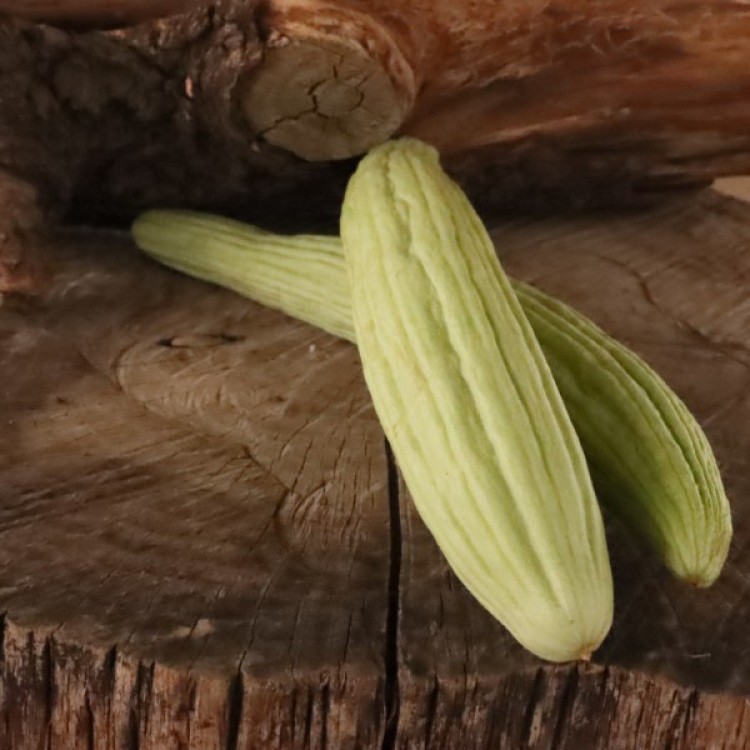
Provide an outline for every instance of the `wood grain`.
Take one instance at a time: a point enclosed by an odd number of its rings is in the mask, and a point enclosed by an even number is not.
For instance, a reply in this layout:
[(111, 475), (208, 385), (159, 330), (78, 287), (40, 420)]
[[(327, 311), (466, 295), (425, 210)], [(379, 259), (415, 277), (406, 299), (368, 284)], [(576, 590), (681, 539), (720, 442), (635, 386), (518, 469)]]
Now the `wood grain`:
[(24, 0), (20, 3), (16, 0), (0, 0), (0, 14), (5, 14), (45, 23), (68, 25), (78, 28), (85, 27), (105, 28), (133, 24), (187, 10), (198, 4), (201, 0), (109, 0), (105, 3), (100, 0)]
[[(9, 609), (5, 653), (5, 747), (32, 748), (49, 731), (53, 747), (73, 747), (70, 733), (102, 742), (105, 735), (137, 738), (141, 748), (224, 747), (232, 731), (242, 746), (265, 747), (275, 735), (284, 746), (377, 744), (382, 733), (383, 654), (389, 551), (384, 444), (366, 400), (352, 347), (329, 339), (311, 354), (309, 330), (258, 310), (172, 276), (154, 274), (154, 285), (138, 283), (151, 271), (140, 258), (112, 255), (112, 265), (84, 252), (59, 278), (48, 310), (61, 329), (8, 320), (4, 360), (3, 437), (0, 608)], [(94, 694), (88, 680), (107, 686), (102, 705), (88, 705)], [(122, 390), (138, 372), (135, 391), (154, 413)], [(196, 376), (203, 380), (202, 405), (191, 396)], [(175, 386), (161, 391), (163, 407), (151, 396), (161, 383)], [(92, 249), (118, 244), (111, 238), (96, 238)], [(102, 648), (88, 659), (80, 644)], [(12, 378), (8, 366), (34, 376)], [(248, 359), (268, 366), (244, 368)], [(142, 318), (131, 302), (140, 297)]]
[[(320, 6), (355, 10), (389, 27), (413, 70), (418, 96), (400, 131), (438, 145), (449, 169), (488, 214), (502, 211), (511, 215), (654, 203), (668, 193), (703, 186), (716, 176), (747, 173), (750, 168), (750, 65), (750, 12), (745, 4), (730, 0), (640, 3), (628, 0), (546, 2), (422, 0), (321, 0)], [(310, 163), (266, 142), (240, 104), (245, 86), (271, 58), (264, 8), (289, 6), (289, 1), (229, 0), (118, 0), (109, 4), (90, 0), (0, 0), (0, 168), (38, 189), (44, 210), (79, 221), (123, 225), (142, 209), (169, 206), (221, 211), (281, 228), (334, 221), (354, 161)], [(303, 18), (315, 15), (308, 0), (299, 12)]]
[(116, 233), (70, 231), (36, 248), (47, 261), (54, 283), (37, 303), (7, 297), (0, 311), (0, 611), (5, 612), (0, 657), (0, 748), (229, 748), (653, 748), (745, 748), (750, 742), (749, 576), (750, 312), (746, 291), (750, 276), (750, 207), (709, 192), (650, 212), (572, 220), (518, 221), (498, 227), (493, 235), (508, 270), (577, 306), (648, 359), (684, 398), (706, 428), (719, 457), (732, 502), (736, 533), (726, 572), (712, 589), (697, 592), (676, 582), (611, 520), (607, 526), (616, 584), (616, 622), (592, 665), (552, 667), (529, 656), (472, 600), (453, 576), (418, 518), (379, 429), (365, 390), (354, 347), (231, 294), (153, 266)]

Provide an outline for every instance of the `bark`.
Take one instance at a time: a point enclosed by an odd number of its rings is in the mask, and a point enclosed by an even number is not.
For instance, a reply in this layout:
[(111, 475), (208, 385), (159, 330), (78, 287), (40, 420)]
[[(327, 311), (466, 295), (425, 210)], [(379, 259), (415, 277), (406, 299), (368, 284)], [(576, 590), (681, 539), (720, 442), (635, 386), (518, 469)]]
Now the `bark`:
[(200, 4), (200, 0), (109, 0), (106, 4), (96, 0), (24, 0), (23, 5), (14, 0), (0, 0), (0, 13), (6, 15), (44, 23), (80, 28), (104, 28), (128, 25), (185, 11)]
[[(447, 165), (485, 212), (534, 212), (649, 203), (666, 191), (704, 184), (717, 175), (746, 172), (750, 163), (750, 10), (732, 1), (634, 4), (629, 0), (590, 3), (438, 2), (283, 0), (261, 4), (251, 0), (147, 3), (120, 0), (104, 11), (100, 2), (47, 0), (19, 6), (4, 0), (9, 16), (0, 25), (0, 167), (39, 190), (46, 209), (75, 221), (125, 223), (146, 206), (167, 205), (217, 210), (275, 227), (334, 226), (343, 188), (356, 160), (308, 162), (293, 152), (318, 159), (356, 153), (395, 132), (416, 135), (440, 147)], [(267, 93), (286, 92), (269, 103)]]

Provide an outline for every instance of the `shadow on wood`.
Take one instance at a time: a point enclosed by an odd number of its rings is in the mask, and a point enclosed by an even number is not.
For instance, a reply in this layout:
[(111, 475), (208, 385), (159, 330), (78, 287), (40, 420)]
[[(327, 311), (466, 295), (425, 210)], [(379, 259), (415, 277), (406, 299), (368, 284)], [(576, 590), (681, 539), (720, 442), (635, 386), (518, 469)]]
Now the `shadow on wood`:
[(218, 288), (187, 279), (151, 264), (117, 233), (69, 231), (38, 245), (54, 279), (44, 298), (15, 310), (11, 297), (0, 310), (0, 418), (0, 611), (4, 611), (0, 690), (0, 748), (324, 748), (653, 748), (744, 747), (750, 740), (748, 599), (748, 369), (750, 208), (710, 192), (642, 215), (505, 224), (493, 234), (506, 268), (581, 309), (653, 364), (698, 415), (718, 453), (733, 505), (736, 537), (725, 574), (709, 591), (693, 591), (675, 581), (613, 523), (608, 524), (616, 587), (616, 624), (592, 665), (552, 667), (525, 653), (461, 588), (426, 532), (390, 459), (365, 389), (354, 347)]

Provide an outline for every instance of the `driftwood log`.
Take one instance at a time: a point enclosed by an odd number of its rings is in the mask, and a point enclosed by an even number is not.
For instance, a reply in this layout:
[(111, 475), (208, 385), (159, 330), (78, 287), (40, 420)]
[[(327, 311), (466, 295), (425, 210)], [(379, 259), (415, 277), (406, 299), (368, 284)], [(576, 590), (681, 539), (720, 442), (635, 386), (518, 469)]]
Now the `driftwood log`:
[[(356, 155), (394, 132), (416, 135), (440, 147), (447, 165), (485, 212), (527, 212), (650, 202), (665, 192), (706, 183), (718, 175), (747, 173), (750, 167), (750, 7), (730, 0), (637, 3), (632, 0), (608, 0), (594, 4), (580, 0), (477, 0), (463, 3), (445, 0), (218, 0), (214, 2), (121, 0), (0, 0), (0, 170), (33, 187), (43, 213), (78, 221), (127, 222), (140, 210), (154, 205), (209, 208), (281, 228), (335, 221), (343, 187)], [(38, 270), (30, 257), (24, 269), (16, 239), (25, 228), (4, 227), (4, 287), (30, 287)]]
[[(350, 0), (199, 3), (182, 0), (0, 0), (0, 208), (0, 534), (0, 750), (353, 748), (669, 748), (673, 750), (750, 747), (749, 514), (748, 304), (750, 207), (700, 188), (716, 176), (750, 171), (750, 8), (737, 2), (546, 2)], [(334, 227), (342, 189), (359, 152), (394, 133), (416, 134), (440, 147), (446, 165), (496, 224), (496, 243), (508, 270), (571, 302), (649, 360), (696, 412), (718, 453), (733, 506), (736, 535), (726, 572), (712, 589), (696, 592), (674, 581), (612, 521), (608, 526), (618, 600), (615, 626), (591, 665), (548, 666), (528, 655), (462, 590), (419, 520), (370, 406), (354, 347), (233, 295), (155, 267), (117, 229), (143, 208), (168, 205), (210, 209), (284, 229)]]

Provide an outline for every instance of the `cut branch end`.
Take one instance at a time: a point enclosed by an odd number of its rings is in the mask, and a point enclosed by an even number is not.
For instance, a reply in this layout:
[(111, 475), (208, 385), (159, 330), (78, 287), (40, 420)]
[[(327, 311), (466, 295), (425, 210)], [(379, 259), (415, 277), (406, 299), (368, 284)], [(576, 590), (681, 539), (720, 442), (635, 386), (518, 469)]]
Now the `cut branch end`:
[(400, 126), (413, 106), (416, 90), (414, 75), (392, 35), (385, 27), (368, 16), (337, 8), (322, 7), (313, 14), (308, 8), (303, 14), (288, 7), (265, 20), (269, 29), (263, 62), (242, 86), (239, 98), (247, 121), (255, 133), (270, 143), (311, 161), (343, 159), (361, 154), (390, 137)]

